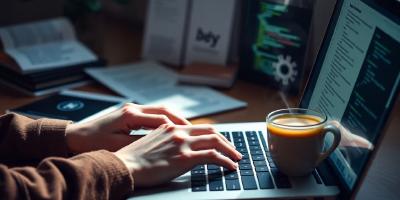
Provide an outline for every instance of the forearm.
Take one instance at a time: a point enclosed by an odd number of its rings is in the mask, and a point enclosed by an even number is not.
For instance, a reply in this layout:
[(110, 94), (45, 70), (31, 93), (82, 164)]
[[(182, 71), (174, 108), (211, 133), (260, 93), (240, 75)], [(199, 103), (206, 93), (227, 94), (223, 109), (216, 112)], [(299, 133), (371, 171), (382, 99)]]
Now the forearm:
[(133, 190), (133, 180), (128, 170), (122, 162), (115, 156), (111, 153), (103, 150), (79, 155), (69, 159), (61, 158), (50, 158), (46, 159), (39, 164), (37, 168), (29, 167), (14, 168), (10, 169), (0, 164), (0, 183), (4, 183), (0, 189), (0, 199), (120, 199), (124, 197)]
[(33, 159), (39, 160), (49, 156), (55, 156), (66, 157), (68, 154), (68, 149), (65, 137), (65, 129), (69, 121), (49, 119), (34, 120), (17, 114), (8, 114), (0, 117), (0, 160), (7, 161), (7, 160), (14, 161), (32, 160)]

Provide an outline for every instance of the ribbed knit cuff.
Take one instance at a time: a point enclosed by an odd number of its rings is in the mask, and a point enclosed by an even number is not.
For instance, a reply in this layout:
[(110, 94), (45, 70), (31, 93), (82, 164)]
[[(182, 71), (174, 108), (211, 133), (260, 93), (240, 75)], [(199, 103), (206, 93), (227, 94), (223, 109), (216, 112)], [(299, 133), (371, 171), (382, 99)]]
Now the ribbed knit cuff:
[(36, 147), (40, 148), (40, 151), (43, 157), (54, 156), (68, 157), (68, 148), (66, 142), (65, 131), (68, 124), (73, 123), (70, 121), (50, 119), (39, 119), (36, 124), (36, 125), (32, 124), (32, 125), (27, 127), (28, 131), (36, 131), (37, 136), (39, 136), (39, 145)]
[(126, 197), (127, 194), (133, 192), (134, 188), (134, 182), (133, 178), (128, 169), (122, 161), (112, 153), (108, 151), (104, 150), (95, 151), (83, 154), (87, 155), (94, 159), (99, 167), (103, 170), (103, 172), (107, 174), (107, 179), (110, 190), (110, 199), (118, 199)]

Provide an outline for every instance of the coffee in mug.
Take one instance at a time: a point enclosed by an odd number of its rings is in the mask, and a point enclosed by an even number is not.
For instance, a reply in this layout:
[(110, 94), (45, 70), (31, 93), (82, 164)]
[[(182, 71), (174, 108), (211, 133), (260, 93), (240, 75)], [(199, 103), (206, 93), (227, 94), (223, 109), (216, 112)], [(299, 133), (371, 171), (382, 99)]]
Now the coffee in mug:
[[(317, 165), (332, 153), (339, 144), (341, 136), (340, 131), (336, 126), (328, 124), (326, 115), (309, 109), (295, 108), (276, 110), (270, 113), (267, 118), (268, 145), (271, 155), (271, 156), (279, 170), (290, 176), (301, 176), (309, 174)], [(324, 141), (326, 133), (332, 133), (334, 136), (334, 140), (330, 148), (323, 152)]]

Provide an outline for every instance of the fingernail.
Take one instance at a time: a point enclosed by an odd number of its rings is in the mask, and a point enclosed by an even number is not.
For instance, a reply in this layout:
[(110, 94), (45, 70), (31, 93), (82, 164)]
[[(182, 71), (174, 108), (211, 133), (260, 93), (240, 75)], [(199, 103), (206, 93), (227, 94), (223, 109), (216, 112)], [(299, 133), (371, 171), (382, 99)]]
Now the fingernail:
[(238, 167), (238, 163), (234, 163), (233, 168), (235, 171)]
[(237, 155), (238, 155), (238, 158), (239, 160), (242, 159), (243, 156), (239, 151)]

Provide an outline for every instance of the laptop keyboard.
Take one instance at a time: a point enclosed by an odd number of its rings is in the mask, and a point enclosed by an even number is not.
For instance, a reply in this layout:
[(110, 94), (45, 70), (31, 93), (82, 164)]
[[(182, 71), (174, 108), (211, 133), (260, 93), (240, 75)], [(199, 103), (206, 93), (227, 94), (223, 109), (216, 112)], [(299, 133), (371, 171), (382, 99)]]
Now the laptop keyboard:
[(276, 167), (271, 157), (264, 137), (261, 131), (247, 131), (245, 132), (237, 131), (235, 132), (221, 132), (225, 137), (235, 145), (237, 150), (242, 153), (243, 157), (239, 162), (239, 168), (235, 171), (231, 171), (225, 168), (215, 165), (210, 164), (197, 166), (191, 170), (191, 186), (193, 192), (210, 191), (226, 191), (242, 190), (272, 189), (277, 188), (291, 188), (291, 184), (288, 177), (279, 171)]

